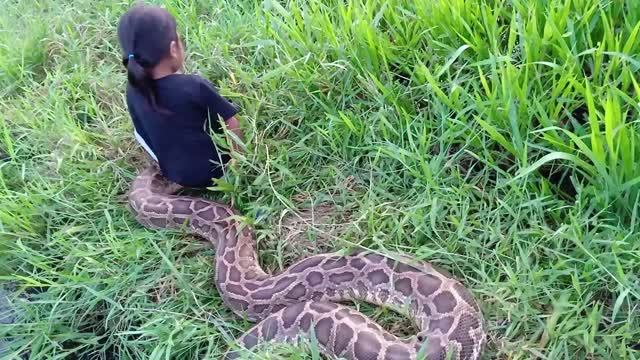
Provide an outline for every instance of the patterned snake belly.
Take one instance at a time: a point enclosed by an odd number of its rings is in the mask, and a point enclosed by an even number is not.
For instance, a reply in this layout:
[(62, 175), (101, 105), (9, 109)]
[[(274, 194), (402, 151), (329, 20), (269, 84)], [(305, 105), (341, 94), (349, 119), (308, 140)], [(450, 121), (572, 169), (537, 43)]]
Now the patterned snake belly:
[[(479, 308), (469, 291), (457, 281), (429, 264), (401, 256), (395, 259), (370, 252), (360, 251), (349, 255), (327, 254), (313, 256), (300, 261), (278, 275), (271, 275), (261, 270), (254, 244), (254, 234), (248, 226), (244, 226), (232, 218), (238, 214), (228, 206), (200, 198), (174, 195), (180, 187), (167, 181), (153, 165), (139, 174), (133, 182), (129, 197), (129, 202), (137, 221), (145, 227), (156, 229), (169, 228), (184, 228), (212, 242), (216, 248), (215, 267), (215, 283), (226, 305), (237, 314), (258, 323), (238, 339), (238, 344), (247, 349), (268, 341), (293, 343), (313, 332), (323, 355), (333, 358), (339, 357), (354, 360), (479, 359), (485, 342), (484, 322)], [(419, 333), (408, 339), (396, 337), (362, 314), (338, 303), (350, 300), (361, 300), (396, 310), (412, 318), (419, 329)], [(224, 359), (233, 359), (239, 356), (238, 352), (228, 351)]]

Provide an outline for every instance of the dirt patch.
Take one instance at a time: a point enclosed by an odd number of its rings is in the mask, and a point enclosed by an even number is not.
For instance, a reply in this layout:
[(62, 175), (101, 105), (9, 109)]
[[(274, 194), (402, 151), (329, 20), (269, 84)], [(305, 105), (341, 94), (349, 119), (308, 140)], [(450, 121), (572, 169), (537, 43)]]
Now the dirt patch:
[[(287, 263), (292, 263), (312, 255), (330, 252), (336, 248), (337, 243), (345, 233), (356, 226), (353, 210), (347, 206), (340, 206), (330, 201), (325, 201), (312, 205), (311, 194), (297, 194), (292, 199), (297, 208), (284, 211), (278, 218), (274, 218), (272, 225), (275, 241), (287, 254)], [(354, 177), (348, 177), (343, 183), (341, 188), (351, 191), (354, 185)]]
[(285, 213), (274, 226), (274, 230), (277, 238), (284, 243), (284, 248), (289, 251), (294, 253), (301, 258), (307, 256), (331, 251), (334, 241), (340, 237), (351, 224), (350, 214), (339, 211), (335, 205), (330, 203), (322, 203), (315, 206)]

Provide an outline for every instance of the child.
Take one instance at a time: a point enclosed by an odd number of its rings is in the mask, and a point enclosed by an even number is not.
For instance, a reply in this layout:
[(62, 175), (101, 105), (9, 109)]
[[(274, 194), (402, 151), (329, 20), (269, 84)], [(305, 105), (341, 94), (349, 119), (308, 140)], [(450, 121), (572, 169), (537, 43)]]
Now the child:
[(220, 95), (208, 81), (195, 75), (186, 75), (181, 72), (184, 60), (183, 44), (176, 30), (176, 21), (168, 11), (156, 6), (136, 5), (123, 15), (118, 26), (118, 35), (123, 54), (123, 63), (128, 72), (127, 104), (135, 129), (135, 137), (147, 152), (157, 161), (162, 173), (167, 179), (184, 187), (203, 188), (211, 185), (211, 179), (222, 177), (224, 165), (231, 159), (225, 154), (219, 154), (208, 132), (209, 128), (218, 133), (222, 133), (219, 117), (242, 140), (242, 135), (235, 115), (238, 111)]

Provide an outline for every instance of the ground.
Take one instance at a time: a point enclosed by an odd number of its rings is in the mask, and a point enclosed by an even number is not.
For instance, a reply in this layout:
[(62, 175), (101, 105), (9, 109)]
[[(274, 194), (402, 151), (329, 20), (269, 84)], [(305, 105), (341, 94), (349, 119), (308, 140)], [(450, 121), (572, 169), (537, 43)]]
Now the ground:
[[(176, 15), (189, 52), (188, 71), (204, 75), (242, 109), (240, 115), (247, 138), (246, 151), (208, 196), (233, 204), (256, 227), (262, 263), (276, 272), (307, 252), (344, 249), (356, 244), (382, 251), (397, 251), (432, 262), (460, 279), (478, 299), (487, 322), (488, 340), (485, 359), (640, 359), (640, 244), (638, 206), (640, 202), (639, 39), (640, 4), (634, 0), (599, 1), (595, 0), (287, 0), (241, 1), (169, 0), (162, 2)], [(2, 321), (0, 332), (9, 354), (43, 358), (167, 359), (218, 358), (233, 338), (252, 325), (234, 316), (221, 301), (212, 282), (213, 251), (202, 242), (180, 233), (145, 230), (135, 222), (122, 199), (144, 155), (134, 141), (122, 95), (126, 80), (115, 35), (117, 21), (129, 1), (3, 0), (0, 16), (0, 275), (4, 290), (2, 309), (11, 309), (12, 321)], [(304, 246), (293, 246), (283, 229), (281, 217), (320, 202), (339, 214), (339, 229), (305, 231)], [(257, 358), (318, 358), (312, 346), (264, 348)], [(357, 304), (362, 311), (391, 329), (404, 328), (401, 316), (364, 304)]]

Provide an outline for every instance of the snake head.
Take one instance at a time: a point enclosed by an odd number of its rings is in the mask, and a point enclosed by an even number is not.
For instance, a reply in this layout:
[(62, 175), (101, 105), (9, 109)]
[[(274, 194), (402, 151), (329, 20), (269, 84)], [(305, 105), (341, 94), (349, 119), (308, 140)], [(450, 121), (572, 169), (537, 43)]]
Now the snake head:
[(413, 346), (417, 355), (416, 358), (419, 359), (426, 359), (430, 360), (435, 359), (441, 359), (437, 355), (441, 353), (441, 346), (437, 342), (432, 340), (426, 332), (419, 332), (412, 341)]
[[(430, 327), (419, 332), (412, 340), (417, 359), (439, 360), (446, 359), (467, 360), (478, 359), (480, 355), (484, 341), (484, 333), (483, 328), (479, 325), (481, 322), (470, 309), (470, 311), (459, 314), (455, 322), (446, 316), (439, 319), (430, 319)], [(443, 327), (449, 331), (441, 331)]]

